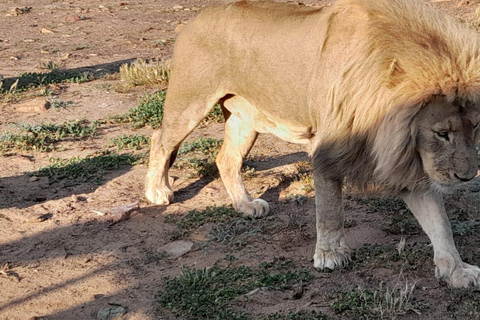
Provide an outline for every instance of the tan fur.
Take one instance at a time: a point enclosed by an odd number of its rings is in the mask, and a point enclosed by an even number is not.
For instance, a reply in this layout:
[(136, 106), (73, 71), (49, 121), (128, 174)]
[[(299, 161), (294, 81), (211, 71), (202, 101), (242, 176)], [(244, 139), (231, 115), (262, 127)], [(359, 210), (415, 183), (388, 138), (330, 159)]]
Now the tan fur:
[(155, 204), (169, 204), (174, 197), (168, 181), (168, 169), (181, 142), (219, 100), (226, 115), (225, 142), (217, 159), (220, 173), (236, 210), (253, 217), (268, 214), (269, 208), (265, 201), (251, 198), (242, 183), (240, 171), (243, 160), (253, 145), (258, 133), (271, 133), (287, 141), (304, 144), (313, 160), (317, 211), (317, 242), (313, 264), (319, 268), (332, 268), (349, 262), (349, 250), (344, 238), (341, 187), (344, 178), (364, 188), (373, 183), (387, 191), (399, 193), (410, 207), (433, 243), (438, 276), (455, 286), (480, 286), (480, 268), (463, 264), (456, 249), (441, 198), (436, 192), (450, 191), (463, 182), (473, 178), (477, 170), (475, 145), (479, 137), (477, 126), (480, 120), (480, 44), (477, 34), (450, 18), (417, 0), (340, 0), (330, 8), (318, 9), (268, 2), (240, 2), (205, 9), (182, 30), (175, 47), (171, 77), (166, 99), (163, 128), (153, 136), (149, 171), (146, 182), (146, 197)]

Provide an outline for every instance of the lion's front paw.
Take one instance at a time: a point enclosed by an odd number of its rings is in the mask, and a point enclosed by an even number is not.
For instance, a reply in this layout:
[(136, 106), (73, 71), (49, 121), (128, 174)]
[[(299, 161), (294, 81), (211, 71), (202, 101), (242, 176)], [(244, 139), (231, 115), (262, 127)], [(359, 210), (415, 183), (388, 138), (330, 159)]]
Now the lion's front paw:
[(174, 197), (173, 192), (170, 188), (166, 187), (162, 187), (164, 188), (153, 188), (149, 190), (148, 191), (147, 189), (145, 194), (147, 199), (152, 203), (158, 205), (166, 205), (170, 204), (173, 200)]
[(236, 208), (237, 211), (242, 213), (244, 216), (249, 217), (256, 217), (254, 218), (260, 217), (267, 216), (269, 212), (269, 206), (267, 202), (261, 199), (255, 199), (252, 201), (239, 204)]
[(449, 277), (444, 276), (440, 275), (440, 279), (445, 281), (454, 287), (459, 288), (480, 287), (480, 268), (476, 266), (470, 265), (463, 262), (456, 266), (456, 267), (453, 271)]
[(315, 254), (313, 258), (314, 258), (314, 267), (318, 269), (330, 269), (332, 270), (338, 267), (343, 267), (347, 265), (351, 260), (350, 253), (350, 249), (346, 246), (338, 246), (340, 247), (330, 250), (321, 250), (317, 249)]

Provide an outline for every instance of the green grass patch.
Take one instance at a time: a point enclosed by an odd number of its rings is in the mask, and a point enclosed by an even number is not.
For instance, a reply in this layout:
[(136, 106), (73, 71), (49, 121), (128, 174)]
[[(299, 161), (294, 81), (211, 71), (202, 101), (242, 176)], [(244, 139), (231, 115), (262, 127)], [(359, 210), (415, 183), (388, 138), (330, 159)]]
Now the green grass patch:
[(364, 206), (368, 213), (380, 213), (389, 217), (385, 219), (381, 229), (386, 232), (394, 235), (403, 234), (417, 234), (422, 231), (418, 222), (402, 200), (400, 198), (392, 197), (354, 197), (353, 200), (358, 203)]
[(218, 149), (223, 145), (223, 139), (219, 140), (212, 138), (198, 138), (200, 139), (187, 143), (183, 143), (179, 150), (178, 155), (182, 155), (199, 152), (205, 155), (212, 155), (214, 158), (218, 152)]
[[(73, 106), (77, 106), (77, 103), (76, 103), (72, 101), (67, 101), (56, 99), (50, 99), (49, 98), (50, 108), (58, 110), (65, 109), (66, 109)], [(47, 94), (45, 95), (48, 95), (48, 91)]]
[(391, 268), (399, 272), (407, 270), (416, 270), (422, 268), (429, 268), (432, 266), (433, 254), (431, 247), (417, 243), (410, 244), (406, 244), (402, 249), (391, 244), (366, 244), (356, 250), (353, 256), (353, 263), (348, 267), (351, 268), (365, 267), (374, 268), (380, 266), (384, 268)]
[(303, 311), (284, 313), (285, 312), (271, 314), (262, 319), (266, 320), (326, 320), (329, 318), (324, 314), (311, 310), (301, 310)]
[(118, 137), (110, 139), (110, 146), (114, 146), (119, 150), (128, 149), (139, 150), (150, 146), (150, 138), (148, 138), (143, 135), (123, 135)]
[(334, 294), (334, 300), (329, 307), (336, 313), (354, 319), (395, 319), (397, 316), (405, 314), (410, 311), (420, 313), (418, 308), (423, 307), (415, 304), (412, 300), (412, 296), (415, 285), (396, 286), (391, 289), (386, 286), (381, 282), (379, 287), (374, 289), (368, 289), (359, 287), (353, 288), (348, 291), (338, 292)]
[(230, 305), (233, 300), (257, 288), (266, 288), (270, 290), (283, 290), (290, 289), (297, 283), (308, 284), (313, 280), (313, 276), (307, 269), (293, 270), (272, 270), (263, 266), (255, 270), (244, 266), (222, 268), (215, 266), (207, 269), (184, 269), (181, 275), (175, 278), (164, 278), (165, 284), (164, 289), (157, 294), (156, 298), (162, 307), (170, 310), (174, 315), (197, 319), (251, 319), (251, 316), (243, 312), (234, 311)]
[(140, 155), (107, 153), (103, 153), (90, 155), (84, 158), (76, 157), (68, 159), (51, 159), (52, 163), (49, 166), (42, 168), (37, 171), (28, 173), (30, 176), (44, 177), (48, 177), (50, 184), (61, 180), (67, 180), (77, 184), (89, 182), (98, 183), (102, 183), (104, 174), (108, 171), (118, 170), (121, 166), (132, 166), (143, 162), (145, 158)]
[(91, 81), (95, 79), (95, 78), (91, 73), (57, 69), (53, 69), (49, 72), (45, 73), (23, 73), (19, 75), (18, 81), (14, 86), (14, 90), (20, 90), (43, 86), (44, 85), (59, 83), (81, 83)]
[(448, 291), (450, 297), (444, 303), (447, 313), (451, 315), (453, 319), (456, 319), (465, 317), (465, 319), (480, 319), (480, 296), (478, 291), (461, 289), (453, 289), (453, 288)]
[(218, 169), (215, 162), (215, 159), (224, 140), (219, 140), (211, 138), (201, 138), (199, 139), (188, 143), (184, 143), (179, 150), (177, 160), (174, 164), (174, 168), (185, 169), (190, 169), (194, 171), (197, 176), (204, 177), (213, 177), (218, 175)]
[(237, 212), (230, 206), (224, 206), (226, 205), (220, 207), (212, 206), (207, 207), (203, 210), (192, 210), (187, 213), (184, 217), (180, 217), (176, 215), (167, 215), (164, 220), (168, 223), (174, 223), (178, 227), (187, 231), (192, 231), (205, 224), (206, 223), (211, 222), (215, 223), (229, 221), (234, 218), (241, 217), (241, 214)]
[(17, 133), (5, 131), (0, 134), (0, 149), (3, 153), (14, 149), (21, 150), (32, 150), (44, 152), (55, 150), (55, 143), (65, 139), (92, 137), (95, 135), (98, 126), (97, 122), (91, 123), (86, 120), (79, 120), (77, 121), (68, 121), (62, 124), (47, 124), (43, 123), (38, 125), (33, 125), (27, 124), (17, 125)]
[(221, 107), (219, 104), (216, 104), (213, 109), (212, 109), (204, 120), (204, 121), (211, 122), (221, 123), (225, 121)]
[(165, 100), (165, 91), (161, 91), (155, 94), (147, 94), (139, 103), (139, 107), (130, 109), (128, 113), (122, 116), (114, 116), (109, 119), (115, 123), (130, 123), (132, 128), (137, 129), (145, 126), (149, 126), (155, 129), (159, 128), (163, 119), (163, 108)]

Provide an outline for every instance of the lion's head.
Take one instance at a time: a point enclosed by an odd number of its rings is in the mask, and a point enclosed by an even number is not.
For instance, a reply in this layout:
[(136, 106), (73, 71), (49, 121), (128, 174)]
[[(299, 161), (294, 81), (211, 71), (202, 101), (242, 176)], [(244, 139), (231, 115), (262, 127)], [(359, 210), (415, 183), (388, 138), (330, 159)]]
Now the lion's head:
[(460, 184), (471, 180), (477, 175), (477, 151), (475, 146), (480, 136), (479, 124), (480, 120), (480, 108), (468, 102), (457, 100), (450, 103), (442, 97), (436, 97), (422, 108), (416, 117), (416, 148), (421, 159), (424, 171), (427, 175), (433, 187), (440, 191), (448, 191)]

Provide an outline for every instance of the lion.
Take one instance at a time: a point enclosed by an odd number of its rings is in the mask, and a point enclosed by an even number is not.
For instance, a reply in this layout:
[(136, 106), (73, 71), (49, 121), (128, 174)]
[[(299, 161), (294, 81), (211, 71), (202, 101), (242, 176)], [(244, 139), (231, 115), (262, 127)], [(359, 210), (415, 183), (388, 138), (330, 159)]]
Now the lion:
[(362, 188), (371, 187), (401, 196), (411, 210), (432, 242), (437, 277), (454, 287), (480, 287), (480, 268), (463, 262), (455, 246), (442, 195), (473, 179), (478, 172), (476, 144), (480, 135), (480, 43), (478, 35), (462, 24), (419, 0), (340, 0), (330, 7), (318, 8), (270, 2), (239, 2), (206, 8), (184, 27), (176, 42), (170, 81), (165, 102), (162, 129), (153, 133), (149, 168), (146, 179), (146, 198), (156, 205), (168, 205), (174, 198), (167, 174), (181, 143), (219, 101), (226, 119), (224, 142), (216, 160), (220, 175), (236, 210), (247, 216), (258, 217), (269, 214), (269, 204), (261, 199), (253, 199), (242, 182), (240, 166), (260, 133), (271, 133), (286, 141), (304, 145), (313, 162), (317, 236), (313, 267), (321, 269), (342, 267), (350, 261), (350, 250), (345, 241), (342, 183), (346, 180)]

